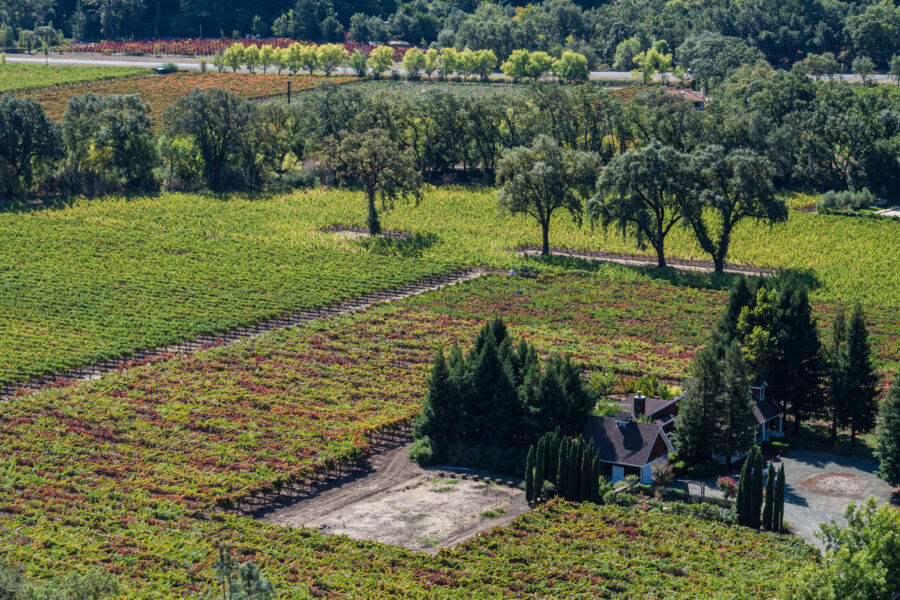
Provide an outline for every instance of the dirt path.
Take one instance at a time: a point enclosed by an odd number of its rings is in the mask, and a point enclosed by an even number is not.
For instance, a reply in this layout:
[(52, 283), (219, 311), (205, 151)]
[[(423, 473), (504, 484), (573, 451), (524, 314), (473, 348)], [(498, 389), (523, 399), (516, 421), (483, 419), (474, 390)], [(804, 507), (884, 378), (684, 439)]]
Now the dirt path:
[(288, 315), (272, 318), (224, 332), (201, 335), (169, 346), (143, 349), (132, 353), (65, 372), (30, 378), (25, 381), (0, 387), (0, 401), (7, 400), (20, 393), (38, 390), (64, 382), (84, 381), (98, 378), (105, 374), (139, 364), (205, 349), (212, 346), (254, 336), (277, 329), (301, 324), (342, 314), (363, 311), (379, 303), (394, 301), (477, 278), (489, 271), (479, 268), (467, 268), (445, 275), (426, 278), (395, 288), (371, 293), (331, 304), (323, 307), (304, 310)]
[(369, 539), (427, 552), (452, 547), (488, 528), (505, 525), (529, 509), (522, 490), (481, 477), (454, 473), (445, 468), (423, 469), (408, 459), (409, 445), (371, 456), (369, 472), (351, 477), (321, 492), (314, 497), (280, 508), (274, 508), (255, 516), (260, 520), (274, 525), (314, 528), (326, 533), (347, 535), (356, 539)]
[[(634, 266), (656, 266), (656, 258), (644, 255), (598, 251), (582, 250), (558, 247), (550, 247), (551, 255), (564, 256), (586, 260), (612, 262), (619, 264)], [(713, 273), (714, 268), (712, 261), (670, 258), (666, 259), (667, 266), (678, 269)], [(761, 276), (771, 276), (778, 273), (778, 269), (767, 267), (735, 265), (726, 265), (724, 269), (725, 273)], [(540, 256), (541, 248), (537, 246), (527, 245), (517, 247), (516, 250), (527, 256)]]

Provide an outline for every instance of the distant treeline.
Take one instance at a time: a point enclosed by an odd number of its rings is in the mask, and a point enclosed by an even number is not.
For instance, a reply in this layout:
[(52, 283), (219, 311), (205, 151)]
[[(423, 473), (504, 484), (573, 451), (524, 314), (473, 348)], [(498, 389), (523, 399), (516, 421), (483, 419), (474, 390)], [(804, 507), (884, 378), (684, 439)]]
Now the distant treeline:
[(499, 58), (518, 48), (546, 51), (557, 57), (566, 49), (586, 54), (593, 65), (614, 65), (623, 43), (647, 51), (655, 41), (666, 40), (673, 50), (699, 34), (714, 33), (742, 40), (774, 64), (790, 64), (810, 54), (830, 52), (848, 64), (862, 55), (885, 67), (900, 47), (900, 8), (889, 2), (809, 0), (774, 2), (767, 0), (734, 0), (713, 4), (666, 0), (600, 3), (587, 1), (553, 0), (525, 5), (457, 0), (432, 0), (359, 2), (355, 0), (285, 0), (264, 2), (193, 0), (103, 0), (95, 3), (78, 0), (2, 0), (0, 8), (0, 42), (12, 45), (21, 33), (52, 23), (76, 40), (182, 37), (274, 36), (313, 41), (345, 41), (384, 43), (393, 38), (415, 45), (493, 50)]

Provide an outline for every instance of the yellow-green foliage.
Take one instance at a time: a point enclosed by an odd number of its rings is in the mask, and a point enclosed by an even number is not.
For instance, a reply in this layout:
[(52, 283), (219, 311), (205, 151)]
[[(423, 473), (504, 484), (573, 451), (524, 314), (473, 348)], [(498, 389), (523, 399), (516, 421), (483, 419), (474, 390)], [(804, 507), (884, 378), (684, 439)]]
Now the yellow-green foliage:
[[(419, 206), (400, 203), (382, 218), (383, 227), (422, 233), (419, 245), (370, 244), (318, 231), (327, 225), (364, 225), (366, 216), (362, 193), (319, 189), (263, 198), (173, 194), (145, 198), (81, 201), (66, 209), (0, 213), (0, 252), (8, 258), (7, 269), (0, 268), (0, 383), (71, 367), (198, 334), (219, 331), (250, 322), (471, 265), (511, 268), (526, 263), (547, 268), (566, 263), (526, 261), (509, 248), (539, 242), (539, 229), (533, 220), (502, 215), (497, 208), (493, 189), (443, 188), (427, 192)], [(787, 223), (770, 228), (746, 222), (737, 227), (730, 261), (801, 270), (819, 286), (811, 295), (833, 307), (835, 298), (886, 309), (900, 307), (900, 255), (890, 249), (900, 237), (899, 222), (792, 212)], [(552, 245), (631, 252), (637, 249), (617, 232), (576, 226), (561, 213), (550, 230)], [(676, 227), (668, 243), (668, 256), (705, 258), (688, 231)], [(892, 349), (899, 343), (896, 330), (875, 332)]]
[(147, 69), (135, 67), (81, 66), (51, 66), (38, 64), (0, 63), (0, 93), (12, 92), (55, 85), (116, 78), (147, 73)]

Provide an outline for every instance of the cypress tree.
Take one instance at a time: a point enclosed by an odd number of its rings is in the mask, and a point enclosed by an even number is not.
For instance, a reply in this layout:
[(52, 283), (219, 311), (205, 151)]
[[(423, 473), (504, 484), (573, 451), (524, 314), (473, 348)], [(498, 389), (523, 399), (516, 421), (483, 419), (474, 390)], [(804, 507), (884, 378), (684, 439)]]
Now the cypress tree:
[(568, 469), (568, 445), (564, 443), (560, 444), (557, 472), (557, 493), (560, 497), (567, 498)]
[(747, 502), (749, 497), (749, 492), (748, 485), (750, 480), (751, 466), (751, 456), (748, 454), (743, 464), (738, 484), (738, 488), (736, 497), (735, 506), (737, 513), (738, 525), (747, 526), (747, 516), (749, 513)]
[(545, 449), (546, 441), (543, 436), (537, 443), (535, 457), (535, 488), (536, 496), (540, 496), (543, 485), (545, 464)]
[(900, 486), (900, 376), (896, 376), (883, 404), (881, 421), (876, 442), (875, 453), (879, 460), (879, 468), (876, 474), (893, 486)]
[(832, 422), (831, 427), (832, 443), (836, 443), (838, 429), (846, 425), (846, 403), (844, 391), (845, 383), (842, 376), (841, 359), (845, 351), (847, 331), (845, 313), (843, 307), (839, 307), (835, 315), (832, 325), (832, 342), (828, 350), (828, 382), (829, 394), (828, 399)]
[(601, 468), (599, 458), (595, 455), (592, 461), (592, 501), (596, 503), (602, 503), (600, 480), (601, 474)]
[(847, 325), (846, 342), (838, 365), (844, 384), (846, 416), (851, 435), (851, 447), (856, 447), (856, 434), (870, 431), (874, 427), (877, 410), (877, 379), (872, 361), (868, 332), (861, 307), (857, 302)]
[(769, 531), (773, 530), (773, 523), (775, 486), (776, 472), (774, 468), (770, 463), (768, 468), (767, 475), (765, 499), (762, 521), (762, 527)]
[(530, 446), (527, 456), (525, 472), (525, 484), (526, 500), (529, 502), (534, 502), (535, 498), (535, 484), (534, 474), (535, 450), (534, 446)]
[(569, 479), (567, 487), (569, 499), (575, 501), (579, 500), (580, 487), (579, 483), (581, 464), (581, 445), (574, 440), (571, 440), (571, 451), (569, 457), (568, 472), (569, 470)]
[(758, 447), (754, 447), (753, 452), (753, 469), (751, 483), (750, 499), (751, 503), (749, 507), (750, 512), (748, 520), (750, 528), (759, 529), (760, 525), (762, 504), (763, 486), (763, 461), (761, 453)]
[(592, 499), (591, 479), (592, 477), (592, 457), (590, 452), (585, 451), (583, 454), (581, 467), (580, 480), (580, 500), (584, 501), (588, 501)]
[(780, 464), (775, 491), (773, 515), (773, 530), (781, 532), (783, 527), (785, 492), (785, 480), (784, 465)]

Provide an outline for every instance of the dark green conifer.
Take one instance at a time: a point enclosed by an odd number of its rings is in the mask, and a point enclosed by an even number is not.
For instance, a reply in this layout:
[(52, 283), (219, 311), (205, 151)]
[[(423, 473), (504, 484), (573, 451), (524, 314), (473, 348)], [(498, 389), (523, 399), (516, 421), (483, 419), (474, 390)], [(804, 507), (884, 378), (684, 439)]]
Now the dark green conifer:
[(535, 493), (534, 463), (535, 461), (535, 449), (533, 445), (529, 449), (526, 461), (525, 474), (525, 486), (526, 500), (533, 503), (536, 498)]
[(877, 474), (883, 479), (893, 486), (900, 486), (900, 376), (896, 376), (885, 400), (881, 412), (882, 416), (878, 431), (875, 453), (879, 460), (879, 468)]
[(768, 469), (766, 481), (765, 494), (765, 501), (762, 519), (762, 528), (769, 531), (773, 530), (774, 504), (776, 471), (770, 462)]
[(774, 493), (773, 522), (773, 530), (781, 532), (783, 527), (785, 494), (785, 480), (784, 465), (781, 464), (778, 471), (778, 475)]
[(755, 446), (751, 452), (753, 458), (751, 486), (750, 496), (751, 502), (749, 509), (748, 522), (749, 527), (755, 529), (759, 529), (761, 520), (762, 499), (763, 491), (763, 459), (759, 447)]

